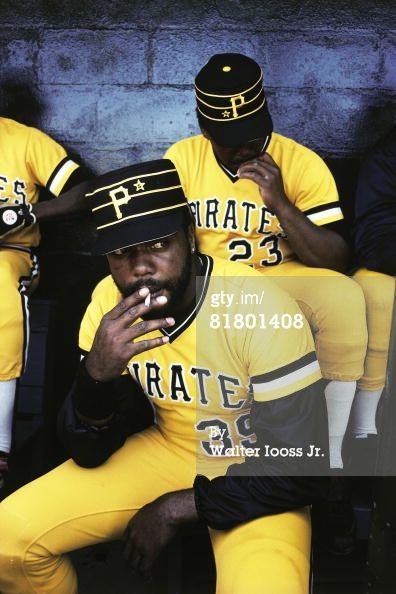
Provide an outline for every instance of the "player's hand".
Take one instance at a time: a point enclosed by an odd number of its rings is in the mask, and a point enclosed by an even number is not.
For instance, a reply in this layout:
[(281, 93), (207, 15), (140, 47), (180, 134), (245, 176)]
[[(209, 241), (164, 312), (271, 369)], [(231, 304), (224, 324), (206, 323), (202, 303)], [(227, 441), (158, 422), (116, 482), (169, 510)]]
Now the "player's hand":
[(149, 578), (153, 564), (176, 534), (180, 526), (184, 523), (198, 520), (194, 499), (194, 493), (192, 489), (166, 494), (141, 508), (129, 522), (123, 537), (123, 543), (124, 555), (134, 570)]
[(285, 194), (284, 189), (281, 171), (275, 162), (269, 154), (265, 154), (255, 159), (242, 164), (238, 170), (238, 176), (242, 179), (248, 179), (256, 183), (259, 187), (260, 194), (265, 205), (271, 212), (278, 215), (283, 209), (289, 207), (290, 203)]
[(3, 238), (19, 229), (32, 225), (36, 222), (36, 218), (32, 211), (32, 204), (21, 204), (19, 205), (8, 205), (0, 208), (0, 239)]
[(162, 345), (169, 340), (167, 336), (148, 339), (142, 339), (143, 336), (155, 330), (172, 326), (175, 322), (173, 318), (167, 317), (162, 317), (152, 320), (135, 321), (151, 311), (161, 307), (166, 303), (167, 298), (161, 295), (151, 299), (150, 305), (145, 305), (144, 301), (149, 292), (148, 288), (144, 287), (121, 301), (111, 311), (104, 315), (96, 333), (92, 348), (86, 359), (86, 370), (93, 379), (103, 382), (109, 381), (120, 376), (131, 358), (140, 353)]

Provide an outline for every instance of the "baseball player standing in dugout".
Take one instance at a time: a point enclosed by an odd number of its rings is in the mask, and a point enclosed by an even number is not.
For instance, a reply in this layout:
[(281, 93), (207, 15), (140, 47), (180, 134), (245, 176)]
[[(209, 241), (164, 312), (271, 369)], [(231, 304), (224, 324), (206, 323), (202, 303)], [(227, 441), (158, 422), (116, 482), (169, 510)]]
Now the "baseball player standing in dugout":
[(341, 449), (358, 380), (362, 375), (367, 343), (364, 295), (354, 281), (339, 273), (347, 269), (350, 251), (342, 235), (342, 212), (334, 179), (322, 159), (306, 147), (273, 131), (273, 126), (264, 92), (262, 71), (255, 61), (243, 54), (215, 54), (194, 79), (198, 121), (203, 134), (176, 142), (164, 155), (176, 164), (184, 191), (195, 215), (197, 240), (202, 251), (251, 266), (273, 279), (297, 301), (310, 323), (323, 376), (328, 381), (325, 391), (329, 415), (330, 463), (335, 472), (343, 468)]
[[(65, 553), (76, 548), (123, 537), (126, 554), (136, 571), (148, 572), (156, 558), (183, 523), (200, 520), (209, 527), (217, 568), (217, 594), (308, 594), (310, 555), (310, 521), (308, 504), (320, 499), (328, 483), (321, 475), (329, 471), (326, 403), (310, 328), (294, 300), (258, 271), (243, 265), (196, 252), (193, 220), (174, 165), (167, 159), (131, 166), (97, 178), (88, 194), (97, 228), (97, 250), (107, 255), (111, 273), (96, 288), (80, 329), (80, 347), (85, 354), (60, 418), (63, 438), (75, 461), (70, 460), (11, 495), (0, 504), (0, 589), (3, 594), (74, 594), (78, 591), (75, 572)], [(157, 423), (131, 436), (141, 398), (155, 406)], [(128, 383), (130, 398), (119, 387)]]
[(79, 165), (69, 158), (64, 148), (44, 133), (32, 127), (26, 126), (11, 119), (0, 117), (0, 281), (1, 289), (0, 312), (0, 490), (4, 483), (4, 479), (8, 470), (8, 456), (10, 452), (12, 439), (12, 424), (17, 380), (23, 373), (29, 337), (28, 298), (38, 281), (39, 267), (35, 251), (40, 239), (38, 222), (69, 215), (80, 211), (84, 206), (80, 193), (61, 200), (51, 200), (38, 203), (40, 186), (45, 188), (55, 197), (84, 179)]

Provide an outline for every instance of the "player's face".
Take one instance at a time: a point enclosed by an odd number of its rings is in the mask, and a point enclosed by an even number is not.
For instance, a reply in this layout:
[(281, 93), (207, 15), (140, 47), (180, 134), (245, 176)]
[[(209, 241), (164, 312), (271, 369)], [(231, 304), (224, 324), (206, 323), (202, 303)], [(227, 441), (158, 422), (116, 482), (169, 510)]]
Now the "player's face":
[[(161, 315), (171, 315), (175, 312), (182, 310), (193, 299), (195, 287), (195, 278), (193, 272), (191, 247), (193, 239), (181, 228), (177, 233), (168, 237), (154, 241), (134, 246), (107, 255), (112, 276), (116, 285), (124, 298), (144, 287), (149, 288), (151, 295), (155, 297), (165, 295), (169, 301), (161, 310)], [(158, 307), (153, 313), (151, 317), (158, 318)]]
[(203, 132), (204, 136), (210, 140), (213, 150), (216, 156), (226, 168), (235, 174), (241, 164), (256, 158), (265, 152), (266, 138), (257, 138), (240, 145), (232, 147), (227, 147), (220, 145), (209, 135), (204, 130)]

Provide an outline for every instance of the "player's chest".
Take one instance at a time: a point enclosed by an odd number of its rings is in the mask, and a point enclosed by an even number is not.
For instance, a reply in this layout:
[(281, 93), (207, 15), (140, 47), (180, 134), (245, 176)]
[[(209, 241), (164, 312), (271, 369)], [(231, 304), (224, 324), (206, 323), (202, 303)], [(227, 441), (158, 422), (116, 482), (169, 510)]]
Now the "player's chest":
[(129, 367), (130, 372), (134, 379), (140, 383), (148, 397), (152, 399), (155, 405), (167, 409), (172, 409), (176, 406), (186, 407), (191, 409), (202, 410), (208, 409), (222, 411), (240, 409), (244, 404), (248, 395), (249, 378), (244, 368), (228, 349), (208, 340), (204, 334), (197, 338), (194, 344), (181, 341), (179, 345), (166, 345), (165, 349), (158, 349), (155, 358), (135, 357)]

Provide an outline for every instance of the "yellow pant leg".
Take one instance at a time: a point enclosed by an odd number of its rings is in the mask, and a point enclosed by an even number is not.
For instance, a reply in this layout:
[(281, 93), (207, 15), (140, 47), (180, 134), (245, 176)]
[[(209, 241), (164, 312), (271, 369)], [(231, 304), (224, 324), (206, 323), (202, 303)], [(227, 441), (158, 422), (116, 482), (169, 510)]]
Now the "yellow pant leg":
[(298, 302), (311, 327), (314, 336), (316, 349), (323, 376), (330, 380), (353, 381), (359, 379), (363, 374), (364, 361), (367, 345), (367, 328), (365, 314), (365, 303), (362, 290), (348, 277), (331, 270), (308, 267), (299, 262), (291, 261), (264, 272), (269, 276)]
[(262, 518), (240, 525), (232, 530), (223, 532), (211, 530), (211, 538), (216, 562), (217, 574), (216, 594), (308, 594), (309, 589), (311, 539), (310, 521), (308, 508), (296, 511)]
[(359, 389), (373, 391), (380, 389), (384, 386), (386, 372), (391, 325), (395, 290), (395, 281), (394, 277), (365, 269), (359, 269), (352, 278), (360, 285), (365, 297), (368, 329), (368, 346), (364, 369), (364, 374), (359, 383)]
[(25, 252), (9, 249), (0, 248), (0, 285), (1, 289), (0, 310), (0, 382), (17, 378), (22, 374), (29, 331), (26, 288), (31, 284), (31, 277), (34, 266), (31, 255)]
[(65, 553), (88, 545), (119, 538), (133, 514), (144, 505), (166, 492), (191, 487), (194, 476), (194, 459), (175, 446), (169, 447), (157, 429), (153, 427), (128, 439), (125, 445), (104, 464), (94, 469), (84, 469), (69, 461), (11, 495), (0, 504), (0, 593), (5, 594), (77, 594), (77, 584), (74, 570)]

